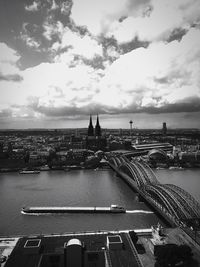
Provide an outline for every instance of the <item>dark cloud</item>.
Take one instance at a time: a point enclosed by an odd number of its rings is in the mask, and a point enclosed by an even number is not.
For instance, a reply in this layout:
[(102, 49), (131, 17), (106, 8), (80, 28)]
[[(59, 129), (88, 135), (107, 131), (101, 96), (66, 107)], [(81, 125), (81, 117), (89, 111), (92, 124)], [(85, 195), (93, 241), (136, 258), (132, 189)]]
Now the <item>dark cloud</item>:
[(0, 118), (8, 118), (12, 116), (12, 112), (11, 109), (3, 109), (1, 110), (0, 111)]
[(99, 40), (99, 42), (103, 45), (104, 51), (105, 54), (107, 50), (110, 47), (115, 48), (119, 53), (120, 48), (119, 48), (117, 40), (113, 37), (106, 37), (102, 35), (101, 35), (98, 40)]
[[(81, 107), (77, 107), (75, 103), (78, 101), (80, 102), (80, 99), (76, 99), (75, 97), (70, 106), (60, 107), (55, 107), (43, 105), (39, 104), (39, 98), (35, 97), (29, 98), (29, 107), (34, 111), (42, 114), (48, 117), (59, 117), (82, 116), (90, 114), (96, 115), (94, 114), (122, 114), (133, 113), (137, 114), (142, 113), (154, 114), (177, 113), (194, 113), (200, 111), (200, 98), (191, 97), (183, 100), (179, 102), (172, 104), (166, 104), (160, 107), (151, 106), (147, 107), (142, 107), (139, 101), (137, 104), (135, 102), (124, 108), (118, 107), (107, 106), (102, 103), (102, 104), (91, 103)], [(85, 100), (90, 100), (90, 97), (88, 96)]]
[(144, 6), (148, 6), (147, 7), (150, 5), (151, 1), (152, 0), (129, 0), (127, 3), (128, 10), (129, 9), (138, 9), (140, 7), (144, 8)]
[(179, 102), (172, 104), (166, 104), (161, 107), (157, 108), (158, 107), (148, 107), (143, 109), (142, 111), (145, 112), (152, 114), (167, 113), (177, 113), (186, 112), (191, 113), (200, 111), (200, 98), (198, 97), (189, 97)]
[(178, 82), (180, 87), (185, 85), (189, 85), (191, 81), (191, 77), (192, 73), (190, 71), (183, 69), (180, 69), (172, 71), (166, 76), (165, 76), (158, 78), (155, 77), (154, 80), (156, 83), (163, 84), (171, 84), (176, 83)]
[(121, 17), (120, 17), (118, 21), (121, 22), (123, 22), (127, 17), (128, 16), (123, 16)]
[(0, 73), (0, 81), (4, 81), (15, 82), (19, 82), (23, 81), (23, 77), (18, 74), (16, 74), (4, 75)]
[(160, 78), (154, 78), (154, 81), (161, 84), (169, 84), (170, 82), (170, 81), (169, 77), (164, 77)]
[(74, 64), (77, 61), (78, 62), (82, 61), (85, 65), (88, 65), (95, 69), (103, 69), (105, 68), (103, 62), (104, 64), (104, 58), (100, 56), (97, 56), (97, 55), (92, 59), (88, 59), (82, 56), (76, 55), (74, 58)]
[(150, 42), (144, 41), (137, 40), (139, 39), (136, 37), (130, 42), (121, 44), (120, 46), (119, 44), (119, 47), (124, 55), (124, 53), (127, 53), (133, 50), (141, 47), (146, 48), (148, 47), (149, 43)]
[(170, 35), (167, 41), (170, 42), (175, 41), (173, 40), (181, 41), (181, 40), (183, 37), (188, 31), (188, 30), (181, 28), (177, 28), (173, 30)]
[[(70, 106), (55, 107), (43, 105), (42, 106), (39, 102), (39, 98), (37, 97), (29, 97), (28, 101), (29, 103), (28, 108), (32, 109), (35, 112), (37, 112), (44, 115), (48, 117), (65, 117), (78, 116), (82, 116), (90, 114), (94, 114), (94, 115), (98, 113), (101, 114), (117, 114), (119, 110), (114, 108), (105, 106), (100, 104), (90, 103), (86, 105), (81, 107), (77, 107), (75, 103), (76, 103), (77, 100), (81, 103), (80, 99), (73, 98), (75, 99), (72, 101)], [(87, 96), (84, 100), (90, 100), (91, 96)]]
[[(120, 44), (118, 44), (118, 42), (113, 36), (111, 37), (104, 37), (103, 35), (99, 37), (99, 41), (102, 45), (103, 46), (104, 56), (107, 57), (107, 51), (109, 48), (113, 48), (116, 52), (120, 54), (124, 54), (129, 52), (140, 47), (147, 48), (149, 44), (149, 42), (145, 41), (141, 41), (136, 37), (131, 41), (126, 43)], [(112, 62), (112, 59), (111, 60)]]
[(80, 108), (75, 107), (77, 106), (55, 107), (49, 107), (38, 105), (39, 106), (34, 106), (34, 111), (35, 111), (44, 115), (48, 117), (65, 117), (78, 115), (85, 114), (90, 114), (92, 109), (91, 109), (90, 105)]
[(172, 104), (168, 103), (162, 106), (158, 107), (155, 106), (143, 107), (139, 104), (136, 104), (134, 103), (128, 106), (122, 110), (122, 109), (114, 108), (116, 109), (110, 108), (108, 111), (107, 109), (108, 113), (114, 113), (118, 114), (123, 113), (141, 113), (156, 114), (175, 113), (190, 113), (199, 112), (200, 110), (200, 98), (190, 97), (191, 98), (187, 98), (179, 102)]
[(87, 33), (87, 35), (91, 35), (86, 26), (79, 26), (75, 25), (73, 21), (72, 21), (71, 25), (72, 24), (71, 30), (78, 32), (81, 36), (85, 36)]

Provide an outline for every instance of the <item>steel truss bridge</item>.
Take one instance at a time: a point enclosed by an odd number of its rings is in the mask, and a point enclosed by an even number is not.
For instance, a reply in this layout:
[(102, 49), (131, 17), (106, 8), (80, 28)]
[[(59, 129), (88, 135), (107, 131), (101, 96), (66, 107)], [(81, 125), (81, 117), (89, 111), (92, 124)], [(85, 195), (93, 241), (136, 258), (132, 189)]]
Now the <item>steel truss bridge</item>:
[(200, 204), (187, 192), (181, 188), (175, 185), (169, 184), (162, 184), (157, 180), (156, 176), (150, 167), (142, 160), (134, 160), (130, 161), (124, 156), (112, 156), (109, 160), (110, 166), (114, 168), (135, 190), (147, 201), (153, 206), (163, 215), (172, 221), (177, 225), (181, 225), (182, 223), (192, 219), (200, 219)]

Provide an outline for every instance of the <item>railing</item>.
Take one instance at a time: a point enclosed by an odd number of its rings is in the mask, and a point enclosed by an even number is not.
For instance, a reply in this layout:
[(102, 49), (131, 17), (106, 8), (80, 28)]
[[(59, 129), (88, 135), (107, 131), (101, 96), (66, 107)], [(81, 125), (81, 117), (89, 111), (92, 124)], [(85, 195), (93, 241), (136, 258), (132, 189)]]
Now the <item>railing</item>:
[(138, 267), (144, 267), (139, 257), (136, 249), (130, 237), (129, 233), (125, 234), (127, 240), (130, 246), (132, 252), (134, 256), (135, 260), (137, 263)]

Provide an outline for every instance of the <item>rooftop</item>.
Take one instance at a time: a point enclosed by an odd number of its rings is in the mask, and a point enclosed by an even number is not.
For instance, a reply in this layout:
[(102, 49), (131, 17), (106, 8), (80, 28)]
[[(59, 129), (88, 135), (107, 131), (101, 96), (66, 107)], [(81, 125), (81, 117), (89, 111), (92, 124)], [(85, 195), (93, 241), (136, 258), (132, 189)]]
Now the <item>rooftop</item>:
[[(7, 267), (14, 267), (18, 266), (23, 267), (36, 267), (34, 266), (43, 267), (49, 266), (60, 267), (65, 267), (65, 255), (64, 250), (69, 248), (68, 244), (83, 244), (82, 248), (82, 260), (86, 266), (108, 266), (107, 263), (111, 261), (112, 266), (116, 267), (121, 266), (121, 262), (123, 262), (124, 266), (140, 266), (138, 262), (137, 255), (133, 254), (133, 249), (130, 243), (130, 238), (127, 232), (121, 232), (117, 235), (111, 232), (98, 232), (94, 233), (90, 233), (57, 235), (35, 236), (23, 237), (19, 238), (17, 243), (4, 266)], [(112, 239), (121, 239), (123, 243), (123, 247), (118, 249), (109, 249), (106, 244), (107, 240), (107, 236)]]
[[(95, 232), (59, 234), (43, 235), (26, 236), (18, 238), (0, 238), (0, 259), (7, 259), (5, 262), (1, 263), (1, 267), (14, 267), (18, 266), (23, 267), (66, 267), (66, 262), (65, 258), (68, 253), (72, 253), (70, 258), (73, 260), (74, 254), (76, 262), (77, 252), (78, 251), (81, 258), (82, 266), (93, 267), (91, 266), (101, 267), (110, 266), (114, 267), (129, 266), (142, 267), (140, 266), (150, 267), (154, 267), (156, 260), (154, 249), (158, 246), (162, 246), (163, 248), (167, 245), (179, 246), (186, 245), (191, 248), (193, 257), (193, 266), (197, 267), (200, 262), (200, 246), (188, 235), (180, 228), (160, 228), (147, 229), (143, 229), (133, 230), (136, 234), (137, 239), (130, 233), (134, 232), (130, 230), (114, 231), (101, 231)], [(161, 239), (165, 239), (165, 242), (157, 242)]]

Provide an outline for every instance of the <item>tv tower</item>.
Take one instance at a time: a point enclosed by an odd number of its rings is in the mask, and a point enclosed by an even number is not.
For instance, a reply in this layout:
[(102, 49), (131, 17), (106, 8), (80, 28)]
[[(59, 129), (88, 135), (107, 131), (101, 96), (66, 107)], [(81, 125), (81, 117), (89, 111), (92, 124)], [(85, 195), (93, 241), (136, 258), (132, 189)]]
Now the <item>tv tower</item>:
[(130, 137), (132, 134), (132, 127), (133, 121), (131, 120), (129, 121), (130, 127)]

